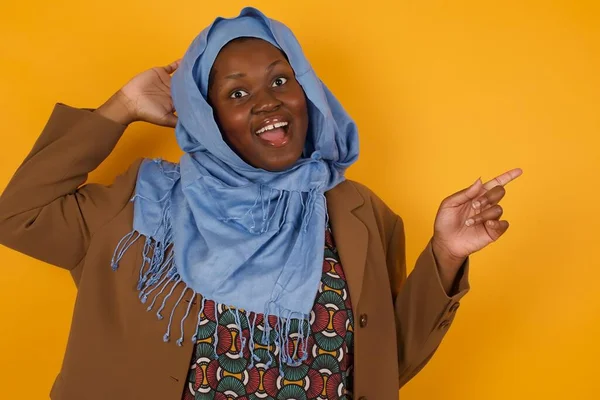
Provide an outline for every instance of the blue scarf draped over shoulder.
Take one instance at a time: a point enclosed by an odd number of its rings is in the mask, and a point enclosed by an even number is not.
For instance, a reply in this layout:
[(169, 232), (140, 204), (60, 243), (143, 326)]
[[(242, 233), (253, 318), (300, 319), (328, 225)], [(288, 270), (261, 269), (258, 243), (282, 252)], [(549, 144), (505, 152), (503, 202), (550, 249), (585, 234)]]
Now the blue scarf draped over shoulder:
[[(286, 351), (283, 345), (290, 334), (296, 333), (299, 346), (306, 346), (310, 325), (308, 321), (321, 278), (327, 217), (325, 193), (344, 180), (344, 171), (358, 158), (358, 138), (356, 126), (333, 95), (315, 74), (291, 30), (278, 21), (268, 18), (256, 9), (247, 7), (235, 19), (218, 18), (198, 35), (189, 47), (172, 79), (172, 95), (179, 119), (175, 130), (177, 141), (184, 153), (178, 163), (146, 159), (140, 168), (134, 198), (133, 231), (126, 235), (116, 247), (112, 268), (117, 269), (120, 258), (137, 239), (145, 240), (138, 287), (140, 299), (162, 319), (166, 302), (179, 284), (184, 288), (170, 314), (164, 340), (169, 341), (174, 312), (185, 296), (201, 296), (202, 309), (206, 299), (235, 308), (238, 327), (252, 312), (264, 314), (263, 322), (275, 316), (278, 322), (260, 327), (264, 332), (273, 330), (277, 334), (264, 334), (264, 339), (279, 347), (280, 363), (294, 364), (303, 361), (294, 356), (298, 351)], [(207, 99), (208, 81), (211, 68), (222, 47), (238, 37), (250, 37), (265, 40), (285, 53), (307, 98), (309, 125), (303, 156), (290, 168), (281, 172), (271, 172), (253, 167), (242, 160), (224, 141)], [(191, 300), (181, 324), (181, 335), (176, 343), (181, 345), (183, 338), (183, 322), (190, 314)]]

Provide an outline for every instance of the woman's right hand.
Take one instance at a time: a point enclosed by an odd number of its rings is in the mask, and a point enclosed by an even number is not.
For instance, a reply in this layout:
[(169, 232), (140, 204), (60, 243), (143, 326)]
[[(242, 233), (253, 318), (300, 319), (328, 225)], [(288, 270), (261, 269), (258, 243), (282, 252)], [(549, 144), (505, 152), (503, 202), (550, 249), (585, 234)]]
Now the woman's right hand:
[(132, 79), (116, 93), (104, 104), (96, 110), (97, 113), (122, 124), (127, 125), (135, 121), (143, 121), (162, 126), (176, 127), (177, 119), (171, 95), (171, 76), (179, 67), (180, 59), (165, 67), (155, 67), (141, 73)]

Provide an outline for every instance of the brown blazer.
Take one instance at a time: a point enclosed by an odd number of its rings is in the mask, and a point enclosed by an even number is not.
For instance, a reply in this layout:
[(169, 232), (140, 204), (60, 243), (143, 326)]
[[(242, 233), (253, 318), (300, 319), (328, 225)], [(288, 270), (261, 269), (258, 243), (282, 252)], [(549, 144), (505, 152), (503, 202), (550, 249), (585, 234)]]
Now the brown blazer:
[[(139, 302), (136, 286), (141, 258), (141, 240), (126, 253), (117, 272), (111, 270), (110, 263), (115, 245), (132, 227), (132, 198), (140, 159), (110, 185), (84, 184), (89, 174), (109, 155), (126, 128), (87, 110), (71, 108), (59, 103), (32, 150), (18, 170), (0, 198), (0, 243), (15, 250), (70, 271), (78, 288), (71, 330), (62, 368), (51, 391), (51, 398), (63, 400), (118, 400), (145, 399), (180, 400), (191, 360), (193, 347), (191, 340), (196, 318), (187, 318), (184, 329), (186, 339), (182, 347), (161, 341), (166, 324)], [(398, 389), (424, 366), (437, 348), (454, 318), (458, 302), (468, 290), (467, 265), (457, 280), (453, 297), (448, 297), (442, 288), (430, 244), (421, 254), (411, 275), (406, 279), (403, 221), (367, 188), (355, 182), (346, 181), (326, 194), (332, 229), (347, 278), (355, 317), (354, 399), (393, 400), (398, 399)], [(174, 320), (180, 321), (185, 307), (178, 307)], [(169, 300), (167, 310), (178, 297), (176, 292)], [(191, 316), (198, 312), (198, 304), (193, 303)], [(179, 334), (179, 327), (175, 324), (173, 337)]]

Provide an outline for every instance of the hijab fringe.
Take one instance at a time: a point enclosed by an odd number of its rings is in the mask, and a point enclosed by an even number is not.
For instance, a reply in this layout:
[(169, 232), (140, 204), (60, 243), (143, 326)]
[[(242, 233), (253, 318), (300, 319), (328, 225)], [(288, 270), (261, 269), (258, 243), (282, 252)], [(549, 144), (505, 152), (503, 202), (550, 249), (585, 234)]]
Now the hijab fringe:
[[(308, 358), (308, 340), (311, 334), (310, 315), (285, 309), (274, 298), (265, 305), (262, 321), (257, 324), (257, 314), (233, 307), (228, 307), (219, 317), (217, 303), (213, 317), (216, 323), (212, 334), (215, 360), (222, 353), (231, 349), (219, 349), (219, 332), (220, 320), (229, 313), (233, 314), (234, 324), (237, 331), (248, 335), (240, 334), (240, 345), (237, 353), (241, 358), (246, 351), (249, 355), (248, 370), (258, 362), (264, 362), (267, 369), (275, 362), (269, 350), (267, 360), (262, 360), (255, 352), (255, 330), (261, 331), (261, 344), (268, 347), (278, 359), (279, 373), (283, 376), (285, 367), (298, 367)], [(197, 316), (196, 330), (190, 341), (197, 342), (199, 328), (203, 321), (209, 319), (205, 313), (207, 299), (183, 282), (174, 260), (172, 227), (169, 219), (171, 205), (169, 195), (157, 201), (163, 203), (162, 223), (152, 237), (146, 237), (142, 249), (142, 258), (137, 286), (141, 303), (145, 304), (151, 299), (146, 311), (153, 310), (160, 296), (166, 293), (156, 313), (158, 320), (165, 318), (162, 313), (167, 306), (167, 302), (179, 285), (183, 285), (182, 291), (169, 312), (169, 316), (163, 341), (170, 342), (173, 320), (176, 310), (189, 290), (191, 291), (185, 313), (180, 322), (180, 336), (175, 343), (182, 347), (184, 338), (184, 322), (188, 318), (195, 299), (198, 295), (200, 299), (200, 309)], [(269, 216), (271, 193), (277, 190), (265, 187), (260, 190), (256, 200), (243, 216), (250, 214), (254, 220), (255, 210), (262, 211), (261, 226), (255, 233), (260, 234), (268, 231), (270, 223), (281, 204), (285, 203), (284, 216), (278, 228), (283, 225), (289, 202), (294, 193), (288, 193), (288, 198), (284, 200), (284, 191), (279, 191), (273, 212)], [(111, 262), (112, 269), (116, 271), (123, 256), (143, 235), (135, 229), (123, 236), (116, 247)], [(314, 203), (319, 195), (318, 190), (311, 190), (305, 200), (302, 192), (297, 192), (305, 204), (303, 212), (301, 231), (305, 232), (314, 207)], [(268, 200), (264, 199), (263, 190), (269, 190)]]

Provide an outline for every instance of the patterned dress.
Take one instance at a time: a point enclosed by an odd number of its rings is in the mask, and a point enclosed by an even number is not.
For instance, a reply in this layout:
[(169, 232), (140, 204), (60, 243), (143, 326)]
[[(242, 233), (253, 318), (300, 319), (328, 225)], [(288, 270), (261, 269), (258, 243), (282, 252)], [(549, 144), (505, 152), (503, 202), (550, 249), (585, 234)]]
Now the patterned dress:
[[(353, 317), (348, 287), (329, 227), (326, 232), (325, 252), (321, 282), (311, 314), (310, 321), (312, 332), (308, 340), (308, 358), (297, 367), (283, 366), (284, 375), (280, 376), (277, 353), (274, 347), (260, 344), (262, 331), (255, 327), (253, 336), (254, 354), (261, 359), (252, 362), (249, 351), (240, 356), (241, 339), (234, 309), (216, 304), (219, 324), (217, 334), (217, 359), (214, 354), (215, 303), (207, 300), (197, 335), (197, 342), (182, 400), (226, 400), (233, 399), (256, 400), (320, 399), (325, 400), (352, 400), (353, 341)], [(242, 337), (250, 340), (249, 324), (242, 322)], [(249, 319), (257, 318), (257, 324), (262, 321), (262, 314), (250, 313)]]

